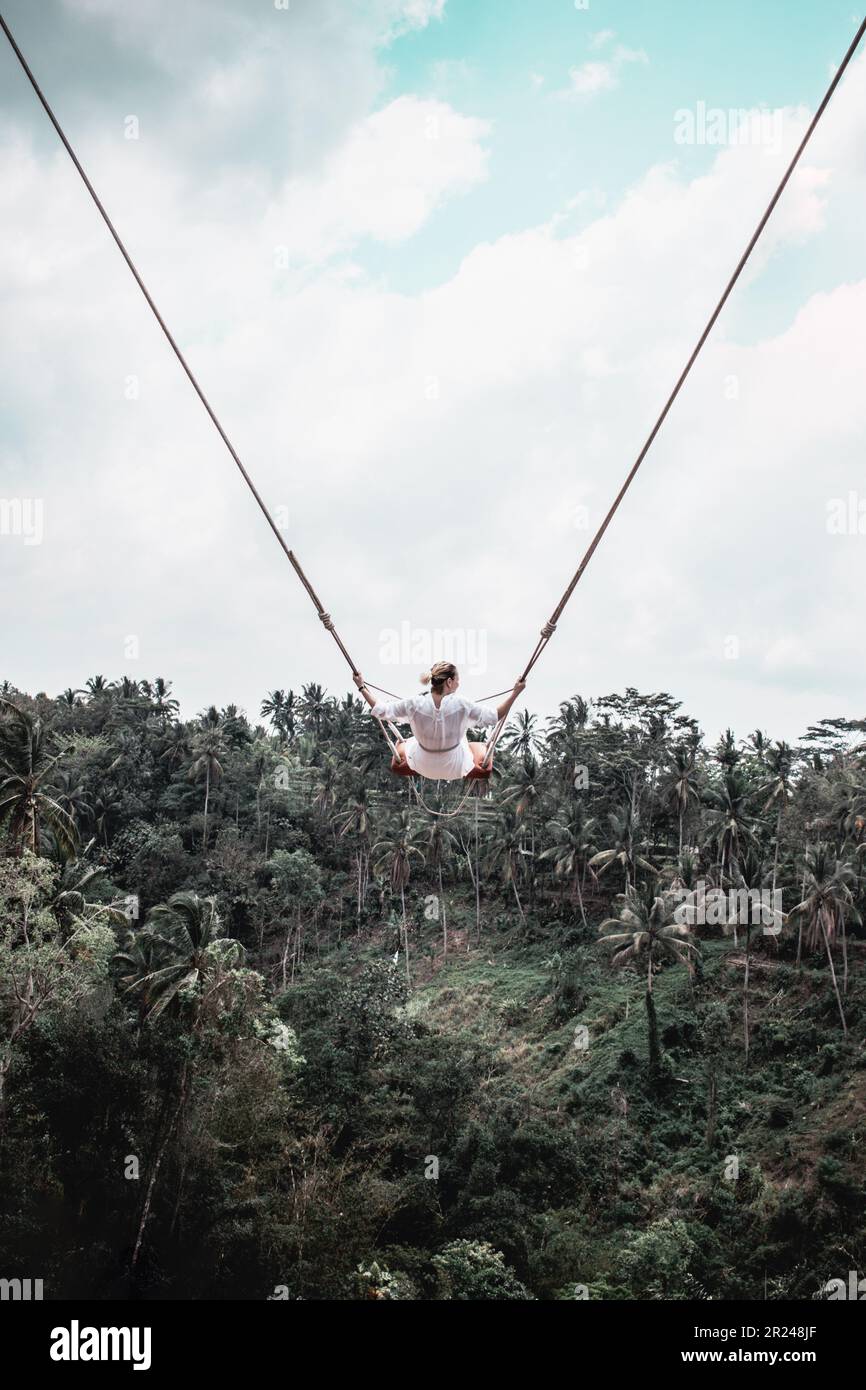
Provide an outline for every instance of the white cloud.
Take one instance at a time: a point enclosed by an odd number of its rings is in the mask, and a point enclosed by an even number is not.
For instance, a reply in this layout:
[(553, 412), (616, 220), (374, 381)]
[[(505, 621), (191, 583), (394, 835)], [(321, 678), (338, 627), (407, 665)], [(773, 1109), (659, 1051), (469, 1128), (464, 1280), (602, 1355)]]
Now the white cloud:
[(467, 190), (487, 176), (487, 156), (480, 142), (488, 131), (487, 123), (457, 114), (445, 103), (403, 95), (356, 127), (318, 174), (289, 182), (267, 214), (267, 222), (276, 243), (287, 247), (292, 259), (320, 263), (366, 236), (387, 243), (400, 242), (418, 231), (443, 199)]
[(616, 46), (609, 60), (590, 60), (579, 66), (569, 69), (570, 87), (564, 91), (557, 93), (562, 98), (590, 98), (601, 92), (614, 89), (619, 86), (622, 69), (629, 64), (647, 64), (649, 60), (647, 54), (642, 50), (629, 49), (623, 46)]

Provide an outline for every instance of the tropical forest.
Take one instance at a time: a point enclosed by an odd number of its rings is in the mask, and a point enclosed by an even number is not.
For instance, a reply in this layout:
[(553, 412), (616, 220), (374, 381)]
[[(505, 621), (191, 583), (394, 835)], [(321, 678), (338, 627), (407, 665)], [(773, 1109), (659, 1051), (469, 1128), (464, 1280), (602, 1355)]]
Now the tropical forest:
[(760, 729), (707, 737), (671, 694), (625, 692), (563, 701), (556, 716), (514, 715), (497, 749), (493, 778), (464, 787), (392, 777), (379, 726), (357, 694), (333, 695), (314, 682), (268, 692), (252, 715), (230, 704), (183, 719), (168, 680), (94, 677), (56, 696), (0, 686), (0, 1249), (5, 1277), (42, 1280), (46, 1298), (543, 1301), (825, 1299), (832, 1282), (866, 1266), (864, 914), (866, 910), (866, 720), (819, 719), (792, 745)]

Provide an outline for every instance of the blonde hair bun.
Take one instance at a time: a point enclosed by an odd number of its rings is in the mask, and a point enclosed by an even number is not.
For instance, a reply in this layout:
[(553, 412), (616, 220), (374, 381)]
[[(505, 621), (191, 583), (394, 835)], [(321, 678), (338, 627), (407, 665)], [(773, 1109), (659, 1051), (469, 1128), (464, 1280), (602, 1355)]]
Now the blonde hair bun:
[(457, 674), (457, 668), (452, 662), (440, 661), (434, 664), (429, 671), (421, 675), (420, 680), (422, 685), (432, 684), (434, 688), (443, 686), (447, 680), (454, 678)]

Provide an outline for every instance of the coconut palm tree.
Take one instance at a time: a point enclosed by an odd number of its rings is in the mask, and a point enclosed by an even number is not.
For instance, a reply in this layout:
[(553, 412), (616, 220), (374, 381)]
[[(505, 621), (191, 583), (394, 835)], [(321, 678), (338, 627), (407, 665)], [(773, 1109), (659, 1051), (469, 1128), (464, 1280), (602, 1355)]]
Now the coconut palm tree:
[(369, 852), (372, 824), (370, 814), (369, 790), (364, 782), (356, 785), (348, 808), (335, 817), (335, 823), (339, 826), (340, 836), (353, 835), (356, 842), (357, 884), (357, 919), (359, 923), (367, 888), (369, 859)]
[(84, 692), (81, 690), (68, 687), (57, 698), (58, 702), (68, 708), (78, 708), (82, 706), (83, 702), (81, 697)]
[(512, 803), (519, 821), (526, 826), (529, 844), (523, 843), (523, 853), (530, 885), (530, 904), (534, 904), (535, 890), (535, 836), (536, 816), (543, 799), (543, 786), (539, 762), (531, 753), (525, 752), (509, 770), (508, 779), (502, 793), (502, 804)]
[(683, 966), (693, 978), (697, 948), (692, 940), (689, 926), (678, 919), (677, 910), (680, 906), (680, 897), (670, 892), (639, 892), (632, 887), (617, 898), (620, 905), (617, 916), (605, 920), (599, 928), (602, 944), (613, 947), (612, 963), (616, 966), (646, 963), (646, 983), (645, 1002), (647, 1017), (649, 1062), (651, 1074), (658, 1073), (661, 1063), (661, 1048), (653, 992), (653, 973), (665, 961)]
[(626, 892), (634, 886), (638, 869), (642, 869), (651, 874), (655, 872), (653, 864), (646, 858), (637, 853), (635, 842), (639, 823), (636, 816), (632, 816), (631, 808), (627, 806), (622, 813), (609, 813), (608, 820), (610, 846), (596, 853), (589, 861), (589, 868), (598, 869), (600, 877), (615, 863), (622, 869)]
[(290, 740), (294, 737), (296, 719), (298, 712), (298, 701), (293, 691), (285, 692), (281, 689), (276, 689), (268, 694), (262, 702), (260, 711), (261, 717), (268, 718), (273, 728), (286, 739)]
[(522, 924), (526, 921), (518, 889), (521, 857), (526, 853), (522, 826), (515, 812), (507, 807), (503, 807), (498, 820), (491, 830), (488, 854), (489, 863), (493, 866), (500, 865), (503, 883), (513, 891)]
[(114, 682), (106, 681), (105, 677), (100, 674), (89, 678), (86, 682), (86, 689), (91, 699), (94, 700), (107, 697), (114, 689)]
[(108, 790), (104, 796), (97, 795), (93, 801), (90, 820), (92, 828), (97, 838), (101, 839), (103, 844), (108, 848), (109, 842), (109, 829), (118, 818), (122, 810), (122, 803)]
[(501, 743), (503, 750), (522, 757), (536, 757), (540, 751), (543, 743), (542, 735), (537, 727), (537, 716), (526, 711), (521, 711), (513, 727), (503, 736)]
[(322, 728), (332, 708), (332, 702), (327, 696), (323, 687), (314, 682), (302, 687), (300, 708), (306, 727), (311, 728), (317, 739), (321, 736)]
[(714, 751), (714, 758), (726, 772), (732, 772), (741, 760), (741, 754), (736, 744), (735, 736), (732, 730), (728, 727), (718, 742)]
[(78, 825), (92, 817), (92, 807), (88, 801), (86, 789), (76, 776), (66, 771), (57, 771), (52, 789), (57, 803), (68, 815)]
[(692, 803), (698, 804), (699, 797), (696, 768), (695, 746), (680, 744), (673, 751), (672, 760), (663, 789), (663, 796), (666, 802), (675, 809), (678, 817), (678, 853), (682, 854), (684, 821)]
[(770, 746), (767, 736), (762, 730), (757, 729), (749, 736), (744, 745), (750, 755), (760, 767), (764, 766), (767, 760)]
[(788, 922), (798, 925), (800, 933), (805, 928), (805, 948), (813, 953), (824, 945), (843, 1030), (847, 1034), (847, 1025), (837, 980), (832, 951), (835, 940), (841, 936), (844, 962), (843, 992), (847, 992), (848, 974), (846, 924), (848, 920), (859, 922), (860, 916), (854, 905), (852, 887), (857, 879), (849, 863), (839, 860), (829, 845), (820, 843), (805, 853), (805, 896), (788, 915)]
[(148, 692), (157, 713), (166, 722), (173, 720), (179, 712), (179, 701), (171, 696), (171, 683), (159, 676), (155, 678), (152, 688)]
[(765, 814), (775, 806), (777, 812), (772, 879), (772, 891), (775, 896), (783, 815), (788, 803), (793, 796), (792, 774), (795, 752), (785, 741), (779, 741), (765, 751), (764, 763), (770, 774), (770, 779), (761, 788), (762, 793), (767, 793), (767, 798), (762, 809)]
[(91, 840), (84, 850), (82, 858), (65, 862), (50, 897), (50, 906), (61, 926), (66, 927), (75, 918), (101, 918), (113, 926), (125, 927), (129, 924), (126, 913), (119, 908), (116, 902), (106, 904), (89, 900), (88, 891), (92, 885), (105, 877), (107, 870), (104, 866), (87, 863), (85, 857), (96, 841)]
[(225, 758), (226, 748), (217, 711), (212, 707), (202, 718), (201, 729), (192, 747), (193, 761), (188, 771), (188, 780), (195, 782), (204, 777), (205, 783), (204, 816), (202, 843), (202, 849), (206, 848), (208, 815), (211, 785), (218, 785), (223, 773), (221, 758)]
[(568, 821), (553, 821), (548, 824), (547, 831), (553, 842), (542, 854), (541, 859), (553, 861), (555, 873), (569, 882), (572, 898), (577, 898), (583, 924), (588, 925), (583, 902), (583, 881), (592, 853), (596, 846), (597, 822), (594, 817), (588, 816), (581, 805), (573, 806)]
[(427, 867), (437, 875), (439, 892), (438, 900), (442, 916), (443, 938), (443, 956), (447, 958), (448, 943), (447, 920), (447, 906), (444, 893), (443, 878), (444, 866), (449, 863), (458, 844), (457, 838), (449, 828), (441, 815), (435, 815), (430, 818), (430, 824), (427, 836), (425, 856)]
[(190, 748), (191, 742), (188, 726), (181, 724), (174, 724), (166, 731), (159, 755), (159, 760), (166, 763), (171, 772), (182, 765), (190, 755)]
[(724, 774), (721, 784), (707, 788), (705, 799), (709, 812), (706, 830), (715, 848), (720, 877), (734, 883), (739, 875), (739, 862), (748, 845), (756, 843), (755, 822), (748, 809), (749, 792), (744, 779), (735, 769), (729, 768)]
[(405, 810), (400, 813), (398, 820), (389, 833), (373, 845), (371, 853), (380, 855), (376, 869), (378, 873), (387, 870), (392, 891), (400, 893), (407, 982), (410, 986), (408, 928), (406, 914), (405, 889), (410, 879), (413, 856), (423, 860), (424, 856), (420, 848), (415, 844), (416, 828), (409, 812)]
[(77, 852), (79, 837), (74, 821), (52, 793), (43, 788), (60, 755), (50, 757), (42, 721), (5, 699), (0, 699), (0, 805), (0, 825), (6, 820), (9, 839), (16, 856), (26, 849), (36, 855), (40, 854), (42, 826), (50, 832), (61, 857), (68, 858)]
[(155, 1018), (184, 993), (195, 997), (197, 1013), (206, 998), (211, 998), (222, 986), (227, 971), (241, 966), (245, 954), (243, 946), (236, 939), (219, 935), (221, 923), (214, 898), (181, 891), (149, 912), (143, 930), (135, 936), (131, 951), (117, 953), (115, 961), (121, 970), (121, 978), (127, 990), (142, 992), (149, 1000), (148, 1016)]

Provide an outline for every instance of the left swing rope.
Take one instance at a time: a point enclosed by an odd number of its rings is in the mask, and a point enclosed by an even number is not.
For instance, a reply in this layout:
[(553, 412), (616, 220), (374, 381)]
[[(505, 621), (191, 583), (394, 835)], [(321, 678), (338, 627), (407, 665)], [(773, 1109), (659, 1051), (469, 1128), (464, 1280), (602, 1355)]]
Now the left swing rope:
[(3, 16), (0, 13), (0, 25), (33, 89), (85, 186), (170, 346), (277, 540), (314, 605), (322, 624), (331, 635), (354, 675), (361, 674), (339, 635), (329, 614), (325, 609), (294, 553), (288, 546), (258, 490), (201, 387), (177, 342), (168, 327), (98, 195), (47, 100)]

